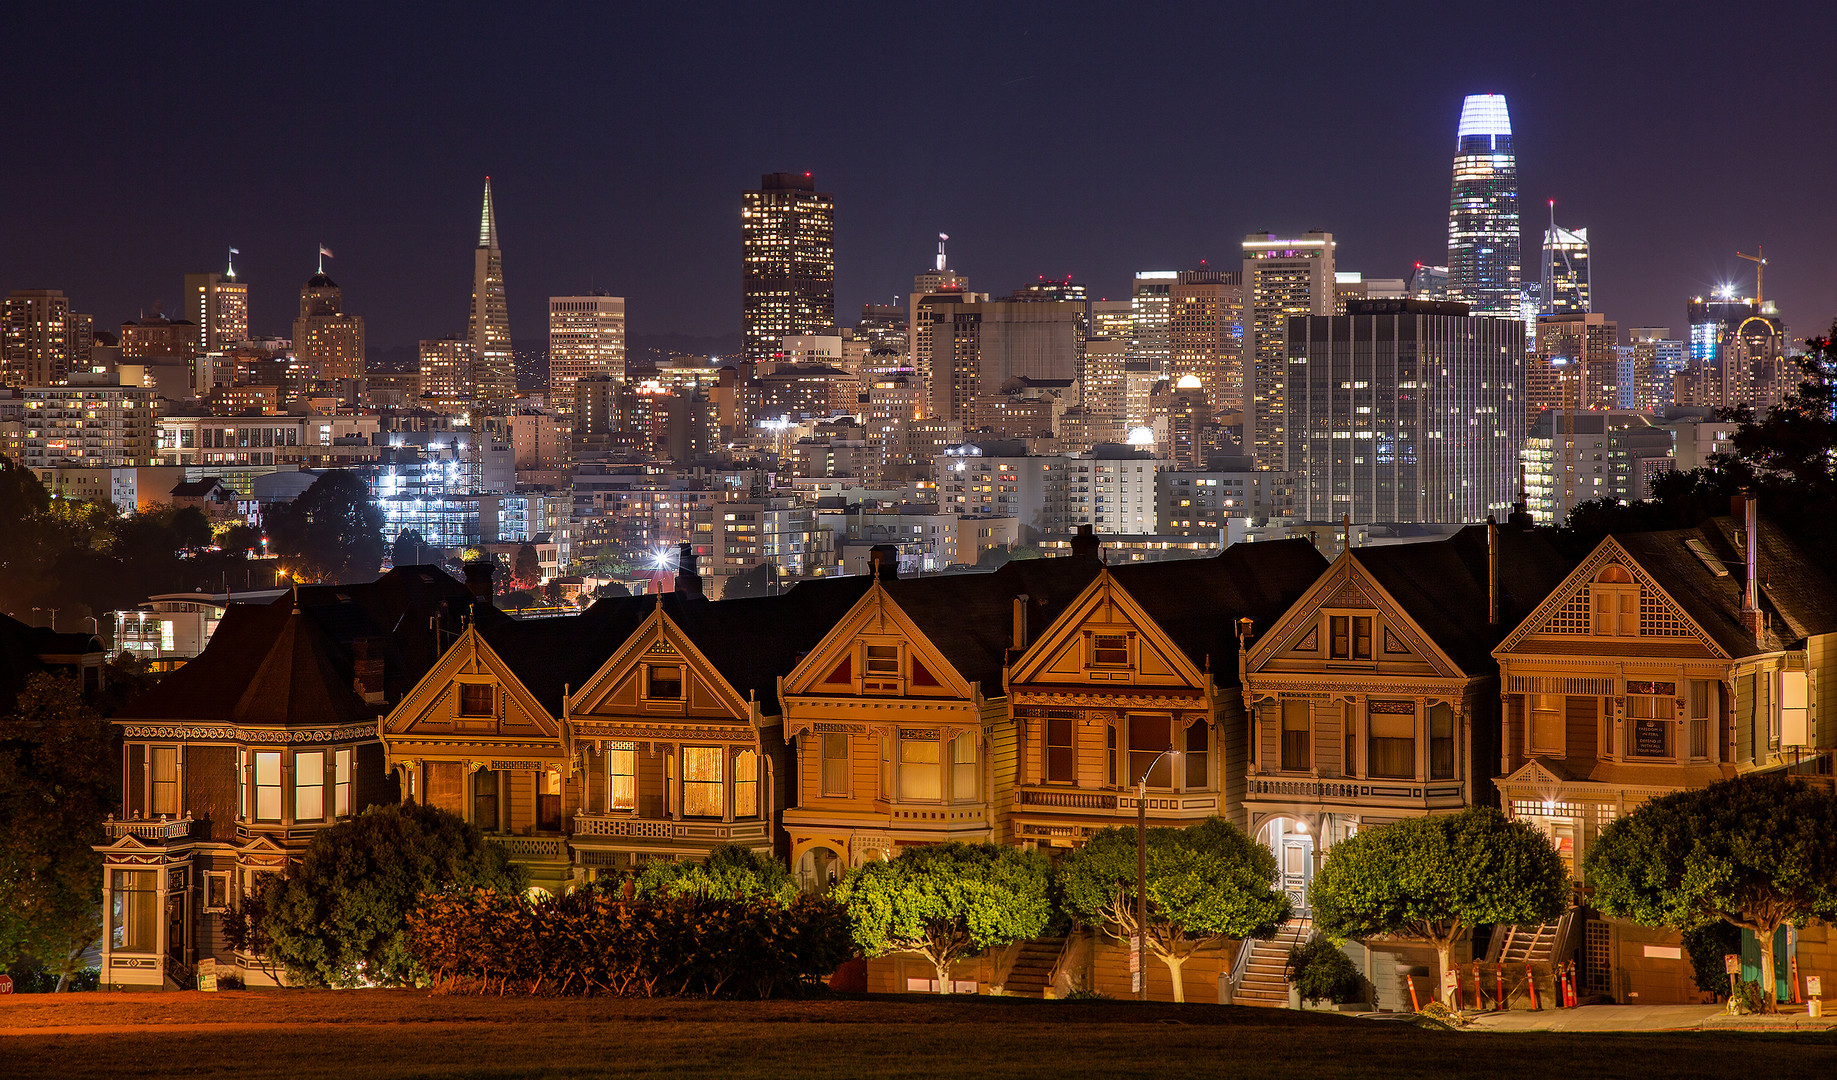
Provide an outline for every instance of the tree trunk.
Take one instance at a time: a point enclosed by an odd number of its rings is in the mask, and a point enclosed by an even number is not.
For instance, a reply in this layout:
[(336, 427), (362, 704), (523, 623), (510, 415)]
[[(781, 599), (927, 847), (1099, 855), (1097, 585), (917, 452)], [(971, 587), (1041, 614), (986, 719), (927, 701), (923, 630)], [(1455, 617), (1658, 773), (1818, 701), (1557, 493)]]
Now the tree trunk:
[[(1188, 957), (1176, 957), (1166, 954), (1160, 954), (1159, 958), (1169, 970), (1174, 1003), (1185, 1003), (1182, 968)], [(1144, 969), (1144, 980), (1147, 975)]]
[(948, 995), (952, 993), (951, 980), (951, 961), (947, 958), (934, 960), (934, 967), (936, 974), (939, 994)]
[(1769, 1014), (1778, 1013), (1777, 982), (1775, 973), (1774, 938), (1778, 924), (1764, 928), (1754, 928), (1761, 955), (1761, 980), (1763, 1011)]
[[(1438, 968), (1435, 974), (1435, 985), (1441, 998), (1445, 999), (1452, 998), (1452, 994), (1444, 989), (1446, 985), (1446, 974), (1451, 968), (1451, 958), (1452, 942), (1436, 941), (1438, 957)], [(1444, 1000), (1443, 1003), (1451, 1009), (1459, 1009), (1459, 1000)]]

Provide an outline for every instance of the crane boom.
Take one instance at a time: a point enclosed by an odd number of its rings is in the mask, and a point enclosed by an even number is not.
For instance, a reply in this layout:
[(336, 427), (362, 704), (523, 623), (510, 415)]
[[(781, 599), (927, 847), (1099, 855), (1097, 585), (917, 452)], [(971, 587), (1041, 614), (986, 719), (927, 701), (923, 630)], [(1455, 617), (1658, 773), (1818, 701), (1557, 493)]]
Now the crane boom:
[(1756, 295), (1755, 300), (1757, 308), (1761, 307), (1764, 299), (1763, 282), (1764, 268), (1768, 261), (1764, 257), (1764, 246), (1757, 245), (1757, 254), (1753, 255), (1737, 252), (1738, 257), (1756, 264)]

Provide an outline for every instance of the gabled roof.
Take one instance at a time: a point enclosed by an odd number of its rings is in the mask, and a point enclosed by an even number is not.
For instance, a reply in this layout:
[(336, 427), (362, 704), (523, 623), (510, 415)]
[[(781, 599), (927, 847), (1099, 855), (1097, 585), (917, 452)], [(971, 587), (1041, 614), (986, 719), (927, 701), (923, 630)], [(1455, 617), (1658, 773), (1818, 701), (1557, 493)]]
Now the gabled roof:
[(95, 635), (78, 632), (57, 632), (48, 627), (35, 627), (0, 612), (0, 711), (10, 710), (12, 703), (30, 675), (45, 669), (47, 657), (83, 656), (103, 653), (103, 647)]
[(777, 682), (836, 625), (870, 587), (868, 575), (803, 580), (780, 595), (708, 602), (672, 594), (664, 598), (664, 611), (739, 695), (757, 699), (764, 714), (778, 713)]
[(1497, 626), (1488, 625), (1489, 607), (1487, 528), (1474, 524), (1443, 540), (1352, 549), (1347, 556), (1359, 564), (1452, 661), (1471, 677), (1495, 667), (1490, 651), (1506, 632), (1557, 588), (1573, 566), (1538, 534), (1511, 528), (1499, 528), (1500, 619)]
[(1760, 608), (1767, 617), (1761, 645), (1741, 625), (1742, 594), (1745, 578), (1745, 531), (1741, 522), (1725, 516), (1710, 519), (1693, 528), (1649, 533), (1617, 534), (1612, 538), (1731, 658), (1801, 646), (1808, 635), (1837, 632), (1837, 586), (1815, 559), (1765, 518), (1758, 523), (1757, 574), (1760, 587)]

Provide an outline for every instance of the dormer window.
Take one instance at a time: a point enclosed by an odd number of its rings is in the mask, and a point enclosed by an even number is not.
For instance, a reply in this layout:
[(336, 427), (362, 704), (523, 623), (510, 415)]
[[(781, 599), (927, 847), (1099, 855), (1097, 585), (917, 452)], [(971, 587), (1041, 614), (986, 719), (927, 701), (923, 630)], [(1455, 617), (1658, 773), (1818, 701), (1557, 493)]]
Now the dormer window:
[(1329, 631), (1330, 659), (1368, 660), (1372, 658), (1373, 626), (1374, 618), (1368, 615), (1330, 615), (1329, 620)]
[(865, 650), (864, 668), (867, 675), (874, 678), (898, 678), (900, 674), (900, 666), (899, 649), (897, 645), (866, 645)]
[(651, 700), (664, 701), (680, 701), (683, 697), (683, 676), (681, 667), (673, 665), (648, 665), (646, 672), (646, 697)]
[(461, 683), (459, 687), (459, 715), (469, 717), (488, 717), (494, 715), (493, 686), (488, 683)]
[(1127, 667), (1130, 661), (1129, 657), (1128, 638), (1126, 634), (1095, 634), (1092, 640), (1092, 666), (1107, 667)]
[(1624, 567), (1614, 564), (1606, 567), (1598, 574), (1592, 587), (1592, 633), (1597, 636), (1637, 636), (1639, 632), (1640, 600), (1640, 589)]

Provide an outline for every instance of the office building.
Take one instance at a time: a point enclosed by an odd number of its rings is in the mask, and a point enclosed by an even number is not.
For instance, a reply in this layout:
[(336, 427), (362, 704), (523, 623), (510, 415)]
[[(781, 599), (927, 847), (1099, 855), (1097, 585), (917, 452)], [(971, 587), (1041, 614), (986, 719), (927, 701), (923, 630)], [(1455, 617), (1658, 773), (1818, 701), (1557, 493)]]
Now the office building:
[(1168, 336), (1172, 287), (1179, 278), (1178, 271), (1140, 271), (1134, 275), (1131, 300), (1131, 330), (1129, 359), (1146, 365), (1157, 374), (1164, 373), (1170, 356)]
[(482, 404), (500, 403), (514, 396), (517, 389), (508, 318), (506, 287), (489, 176), (485, 180), (478, 243), (475, 253), (473, 282), (468, 335), (476, 354), (472, 393), (476, 401)]
[(365, 335), (363, 318), (342, 312), (342, 289), (321, 269), (308, 279), (302, 289), (298, 316), (294, 322), (293, 347), (296, 361), (309, 378), (321, 380), (354, 379), (364, 377)]
[(1426, 300), (1448, 300), (1448, 268), (1444, 266), (1434, 266), (1417, 263), (1408, 284), (1407, 291), (1408, 298)]
[(1671, 339), (1668, 327), (1635, 327), (1629, 329), (1632, 368), (1633, 400), (1630, 407), (1642, 411), (1659, 411), (1674, 403), (1674, 379), (1687, 364), (1687, 344), (1683, 339)]
[(21, 463), (30, 468), (77, 466), (118, 468), (155, 465), (158, 398), (150, 388), (113, 384), (111, 375), (75, 374), (63, 385), (25, 387), (22, 396), (24, 400), (24, 433)]
[(169, 319), (162, 313), (156, 313), (124, 322), (119, 327), (120, 356), (123, 361), (190, 361), (194, 354), (197, 328), (191, 321), (183, 318)]
[(1168, 358), (1165, 374), (1171, 379), (1196, 378), (1214, 414), (1240, 410), (1243, 396), (1243, 292), (1239, 273), (1203, 269), (1181, 272), (1168, 291), (1166, 334)]
[(1674, 432), (1658, 426), (1650, 413), (1622, 410), (1551, 410), (1539, 414), (1521, 454), (1529, 512), (1539, 525), (1562, 525), (1577, 504), (1607, 498), (1631, 501), (1647, 498), (1652, 480), (1674, 468)]
[(1694, 296), (1687, 302), (1688, 359), (1712, 366), (1720, 363), (1724, 345), (1737, 333), (1745, 332), (1751, 335), (1783, 334), (1784, 327), (1777, 311), (1771, 303), (1763, 304), (1754, 298), (1738, 298), (1731, 286), (1710, 297)]
[(478, 365), (476, 346), (472, 340), (454, 337), (424, 340), (419, 343), (420, 391), (422, 405), (435, 411), (452, 414), (469, 412), (475, 396), (473, 381)]
[(60, 290), (33, 290), (10, 291), (0, 309), (0, 382), (14, 386), (51, 384), (62, 380), (73, 370), (89, 370), (89, 317), (72, 313), (68, 299)]
[(1450, 302), (1385, 300), (1351, 302), (1347, 316), (1292, 317), (1287, 345), (1286, 458), (1294, 475), (1294, 513), (1304, 520), (1447, 523), (1478, 522), (1493, 514), (1504, 520), (1513, 502), (1523, 418), (1524, 370), (1523, 335), (1516, 319), (1469, 318), (1467, 306)]
[(184, 278), (185, 314), (195, 325), (194, 351), (198, 353), (220, 353), (249, 338), (248, 305), (248, 284), (236, 278), (232, 260), (223, 274), (213, 273), (186, 274)]
[(1335, 243), (1331, 233), (1311, 231), (1293, 239), (1259, 232), (1246, 237), (1243, 243), (1244, 262), (1241, 278), (1243, 297), (1243, 447), (1255, 457), (1257, 468), (1287, 471), (1287, 440), (1284, 434), (1284, 384), (1288, 368), (1285, 337), (1289, 318), (1300, 315), (1331, 316), (1335, 307)]
[(1156, 476), (1157, 532), (1165, 535), (1215, 537), (1229, 530), (1232, 519), (1243, 521), (1267, 515), (1263, 494), (1269, 472), (1204, 470), (1200, 471), (1162, 471)]
[(834, 296), (834, 197), (817, 191), (811, 174), (775, 173), (763, 176), (759, 189), (742, 192), (743, 279), (742, 284), (743, 358), (755, 362), (771, 360), (784, 336), (816, 332), (835, 323)]
[(923, 379), (928, 379), (931, 354), (930, 322), (921, 309), (926, 297), (943, 295), (956, 299), (976, 299), (968, 294), (969, 280), (966, 274), (949, 269), (946, 248), (947, 234), (939, 234), (938, 248), (933, 269), (915, 275), (912, 292), (908, 296), (907, 320), (908, 324), (908, 366)]
[(551, 297), (549, 303), (549, 404), (566, 420), (573, 413), (573, 385), (581, 378), (591, 375), (606, 375), (621, 382), (626, 376), (625, 321), (625, 299), (596, 292), (586, 296)]
[(926, 297), (919, 304), (920, 317), (929, 322), (931, 414), (940, 419), (962, 423), (972, 423), (976, 398), (1000, 392), (1010, 380), (1020, 376), (1035, 380), (1071, 380), (1077, 377), (1083, 346), (1084, 305), (1078, 301), (971, 300), (946, 294)]
[(1517, 174), (1507, 102), (1502, 94), (1469, 95), (1464, 101), (1458, 129), (1449, 218), (1448, 263), (1448, 299), (1468, 304), (1473, 314), (1519, 317), (1521, 292), (1521, 245)]
[[(1528, 401), (1532, 408), (1577, 408), (1610, 409), (1618, 407), (1618, 324), (1598, 312), (1539, 316), (1535, 329), (1535, 346), (1537, 394)], [(1535, 410), (1528, 417), (1535, 420)]]
[(1589, 245), (1587, 228), (1571, 230), (1558, 226), (1554, 219), (1554, 200), (1551, 200), (1551, 223), (1545, 231), (1542, 250), (1541, 314), (1576, 314), (1591, 312)]

